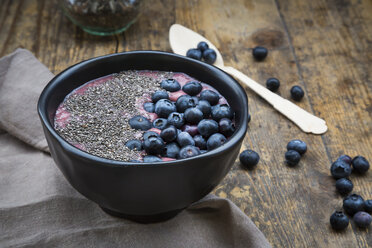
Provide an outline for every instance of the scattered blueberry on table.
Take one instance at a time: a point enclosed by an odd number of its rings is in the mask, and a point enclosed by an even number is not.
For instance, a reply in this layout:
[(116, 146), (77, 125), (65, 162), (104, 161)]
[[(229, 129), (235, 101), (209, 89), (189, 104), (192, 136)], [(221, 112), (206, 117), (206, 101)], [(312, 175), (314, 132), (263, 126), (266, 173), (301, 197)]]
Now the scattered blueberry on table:
[(336, 160), (336, 161), (332, 163), (330, 171), (331, 171), (331, 175), (336, 179), (344, 178), (348, 178), (350, 175), (352, 171), (351, 166), (348, 164), (340, 160)]
[(353, 158), (351, 163), (354, 171), (359, 172), (357, 173), (363, 174), (367, 172), (370, 166), (368, 161), (362, 156), (357, 156)]
[(367, 212), (372, 213), (372, 200), (365, 200), (364, 205), (364, 210)]
[(268, 50), (264, 47), (258, 46), (254, 48), (253, 47), (252, 53), (253, 57), (258, 61), (262, 61), (263, 60), (267, 57), (268, 53)]
[(266, 82), (266, 86), (270, 91), (275, 92), (279, 89), (280, 85), (280, 81), (276, 78), (268, 78)]
[(363, 211), (359, 211), (353, 216), (353, 220), (356, 225), (361, 228), (366, 228), (371, 225), (372, 219), (371, 215)]
[(249, 169), (250, 169), (257, 165), (260, 159), (260, 157), (258, 153), (252, 150), (248, 149), (246, 150), (245, 150), (240, 154), (239, 159), (241, 164)]
[(300, 152), (299, 154), (297, 151), (293, 150), (288, 150), (285, 154), (286, 163), (290, 166), (294, 166), (298, 164), (301, 158)]
[(215, 60), (216, 62), (217, 55), (214, 49), (209, 48), (209, 46), (206, 42), (202, 41), (197, 44), (197, 48), (192, 48), (187, 51), (186, 56), (197, 60), (201, 60), (203, 59), (206, 63), (210, 64), (214, 64)]
[(303, 155), (307, 150), (307, 145), (304, 141), (297, 139), (293, 140), (291, 140), (287, 145), (287, 150), (293, 150), (297, 151), (300, 155)]
[(356, 213), (364, 210), (364, 200), (361, 196), (356, 194), (352, 194), (344, 198), (343, 203), (343, 207), (346, 213), (352, 216)]
[(287, 151), (285, 154), (286, 163), (290, 166), (294, 166), (298, 164), (300, 160), (302, 155), (307, 151), (307, 145), (304, 141), (297, 139), (295, 139), (288, 142), (287, 147)]
[(297, 101), (301, 101), (302, 97), (303, 99), (304, 93), (303, 89), (299, 86), (295, 85), (297, 86), (293, 86), (290, 91), (291, 97), (293, 100)]
[(337, 158), (337, 160), (340, 160), (350, 165), (351, 165), (352, 158), (349, 156), (345, 154), (342, 155)]
[(353, 189), (353, 185), (352, 181), (346, 178), (341, 178), (337, 180), (335, 185), (337, 190), (341, 195), (345, 195), (350, 193)]
[(330, 220), (331, 227), (335, 230), (340, 231), (346, 229), (349, 224), (349, 218), (341, 211), (336, 211), (331, 215)]

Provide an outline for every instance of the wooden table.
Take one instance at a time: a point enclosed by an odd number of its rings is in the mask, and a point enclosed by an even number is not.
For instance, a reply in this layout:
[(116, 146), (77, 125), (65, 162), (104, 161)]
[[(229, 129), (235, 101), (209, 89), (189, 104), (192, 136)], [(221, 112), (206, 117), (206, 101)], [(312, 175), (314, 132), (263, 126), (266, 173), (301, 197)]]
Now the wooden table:
[[(261, 159), (256, 169), (249, 171), (242, 168), (237, 161), (230, 172), (214, 192), (217, 196), (229, 198), (243, 210), (264, 233), (274, 247), (365, 247), (372, 246), (371, 226), (368, 230), (360, 230), (352, 223), (345, 232), (337, 233), (332, 231), (329, 224), (329, 216), (342, 205), (342, 197), (337, 194), (329, 170), (332, 161), (344, 153), (354, 156), (363, 154), (372, 164), (372, 2), (368, 0), (353, 1), (349, 0), (315, 0), (309, 1), (297, 0), (239, 0), (201, 1), (177, 0), (148, 1), (140, 20), (124, 33), (110, 37), (97, 37), (89, 35), (70, 23), (52, 0), (2, 0), (0, 10), (0, 56), (6, 55), (18, 47), (27, 48), (55, 74), (81, 60), (105, 54), (133, 50), (160, 50), (169, 51), (168, 30), (171, 24), (179, 23), (204, 35), (219, 48), (227, 64), (235, 67), (262, 84), (270, 77), (276, 77), (282, 82), (278, 94), (286, 98), (290, 97), (289, 90), (294, 85), (300, 85), (305, 91), (305, 98), (297, 105), (327, 120), (329, 131), (322, 136), (303, 134), (298, 128), (248, 89), (249, 107), (252, 118), (242, 149), (250, 148), (260, 153)], [(285, 166), (284, 157), (287, 141), (298, 138), (308, 143), (308, 151), (296, 168)], [(355, 191), (366, 198), (372, 199), (372, 170), (363, 176), (351, 175)], [(269, 54), (265, 62), (255, 62), (251, 56), (252, 48), (258, 44), (269, 48)]]

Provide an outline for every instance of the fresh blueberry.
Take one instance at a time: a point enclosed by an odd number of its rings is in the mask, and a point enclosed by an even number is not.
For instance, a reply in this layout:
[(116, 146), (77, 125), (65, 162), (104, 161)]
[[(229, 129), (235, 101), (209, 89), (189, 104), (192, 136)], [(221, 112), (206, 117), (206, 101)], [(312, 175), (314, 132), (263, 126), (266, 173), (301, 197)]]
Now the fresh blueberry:
[(182, 90), (186, 93), (191, 96), (195, 96), (201, 92), (202, 88), (202, 86), (200, 82), (194, 81), (193, 81), (186, 83), (182, 88)]
[(350, 175), (352, 171), (351, 166), (343, 161), (337, 160), (331, 165), (331, 175), (336, 179), (344, 178), (348, 178)]
[(126, 142), (125, 146), (127, 146), (130, 150), (134, 150), (141, 151), (143, 149), (142, 146), (142, 142), (139, 140), (130, 140)]
[(252, 50), (252, 54), (254, 58), (258, 61), (262, 61), (263, 60), (267, 57), (268, 51), (265, 47), (258, 46), (256, 47)]
[(144, 110), (150, 113), (154, 113), (155, 107), (154, 103), (150, 102), (146, 102), (145, 104), (144, 102), (143, 108), (144, 106)]
[(198, 49), (189, 49), (186, 54), (187, 57), (192, 58), (197, 60), (201, 60), (202, 56), (202, 52)]
[(165, 142), (171, 142), (175, 140), (176, 140), (177, 136), (177, 130), (174, 126), (170, 126), (166, 128), (161, 131), (160, 136)]
[(143, 158), (143, 162), (149, 163), (156, 162), (162, 162), (162, 159), (156, 156), (151, 155), (147, 155)]
[(200, 152), (199, 148), (196, 147), (192, 145), (188, 145), (182, 148), (181, 149), (179, 153), (179, 158), (182, 159), (191, 157), (196, 156), (200, 154)]
[(232, 119), (233, 117), (233, 112), (230, 107), (226, 104), (219, 104), (221, 105), (217, 105), (213, 107), (212, 108), (211, 115), (214, 120), (217, 121), (222, 120), (220, 119), (225, 118)]
[(215, 133), (208, 138), (207, 143), (207, 149), (210, 150), (214, 149), (220, 146), (226, 142), (226, 137), (223, 135), (219, 133)]
[(370, 166), (368, 161), (362, 156), (357, 156), (352, 159), (352, 163), (353, 169), (357, 172), (361, 174), (363, 174), (367, 172)]
[(153, 123), (153, 127), (161, 130), (165, 129), (168, 126), (167, 119), (162, 118), (158, 118), (154, 120)]
[(173, 158), (177, 158), (179, 154), (180, 149), (178, 145), (176, 144), (178, 143), (172, 142), (168, 144), (167, 144), (164, 149), (162, 155), (166, 157)]
[(155, 113), (161, 118), (167, 118), (170, 113), (175, 112), (176, 112), (176, 106), (174, 103), (167, 99), (160, 99), (155, 105)]
[(164, 79), (163, 81), (162, 79), (161, 85), (160, 83), (161, 88), (170, 92), (175, 92), (180, 90), (181, 89), (181, 85), (180, 84), (177, 80), (173, 79)]
[(213, 64), (216, 60), (217, 56), (216, 52), (213, 49), (209, 48), (205, 50), (202, 54), (202, 56), (205, 62), (209, 64)]
[(184, 125), (185, 121), (184, 115), (183, 113), (173, 112), (168, 116), (168, 118), (167, 120), (169, 125), (172, 125), (176, 127), (176, 128), (180, 128)]
[(164, 99), (169, 99), (169, 96), (167, 92), (166, 91), (162, 91), (160, 90), (158, 91), (157, 91), (153, 93), (151, 98), (153, 103), (157, 103), (159, 100)]
[(219, 126), (218, 128), (218, 124), (216, 121), (208, 119), (204, 119), (200, 121), (198, 125), (198, 132), (203, 136), (207, 138), (213, 134), (218, 132)]
[(339, 193), (343, 195), (347, 195), (348, 194), (352, 191), (353, 187), (353, 184), (349, 179), (345, 178), (341, 178), (336, 181), (336, 188)]
[(199, 108), (195, 107), (194, 108), (190, 108), (186, 109), (184, 114), (186, 122), (190, 123), (191, 124), (198, 124), (203, 118), (203, 113)]
[(235, 130), (235, 126), (233, 122), (229, 119), (225, 118), (222, 118), (219, 122), (219, 132), (224, 135), (224, 136), (229, 137), (233, 134)]
[(341, 211), (336, 211), (331, 215), (330, 220), (331, 227), (333, 228), (333, 229), (338, 231), (343, 230), (349, 225), (349, 218)]
[(364, 202), (363, 198), (359, 195), (355, 194), (353, 194), (344, 198), (343, 203), (343, 207), (346, 213), (352, 216), (353, 215), (358, 212), (364, 210)]
[(178, 134), (177, 139), (177, 143), (178, 143), (180, 147), (184, 147), (188, 145), (190, 145), (194, 146), (195, 144), (195, 143), (192, 137), (189, 133), (185, 132), (182, 132)]
[(371, 225), (372, 219), (371, 215), (363, 211), (358, 211), (353, 217), (354, 222), (358, 227), (362, 228), (366, 228)]
[(159, 137), (151, 137), (149, 138), (144, 140), (143, 146), (146, 152), (151, 155), (156, 155), (161, 154), (162, 151), (165, 145), (163, 140)]
[(157, 133), (152, 131), (148, 131), (143, 134), (143, 139), (145, 140), (153, 137), (154, 138), (160, 137), (161, 136)]
[(364, 203), (364, 210), (367, 212), (372, 213), (372, 200), (366, 200)]
[(205, 100), (209, 102), (212, 106), (217, 104), (218, 103), (220, 98), (219, 94), (214, 91), (210, 90), (203, 90), (200, 94), (200, 100)]
[(208, 45), (206, 42), (202, 41), (198, 43), (197, 48), (198, 49), (202, 52), (203, 52), (210, 47)]
[(198, 129), (196, 125), (185, 125), (182, 127), (182, 131), (187, 132), (192, 136), (196, 136), (194, 135), (198, 134)]
[(296, 85), (297, 86), (293, 86), (290, 91), (292, 99), (296, 101), (300, 101), (303, 97), (304, 96), (304, 92), (301, 87)]
[(150, 129), (152, 126), (151, 122), (146, 118), (138, 115), (133, 117), (129, 120), (129, 124), (131, 127), (132, 128), (138, 130), (142, 130), (144, 131)]
[(269, 78), (268, 80), (267, 78), (266, 85), (266, 86), (270, 91), (275, 92), (277, 91), (280, 85), (280, 81), (276, 78)]
[(252, 150), (246, 149), (248, 150), (245, 150), (240, 154), (239, 159), (241, 164), (248, 168), (252, 168), (256, 165), (257, 165), (260, 159), (260, 157), (258, 153)]
[(188, 95), (183, 95), (179, 97), (176, 102), (177, 110), (178, 112), (183, 113), (186, 109), (197, 106), (198, 102), (197, 100)]
[(193, 138), (195, 143), (195, 147), (196, 145), (199, 149), (203, 150), (207, 149), (206, 143), (207, 144), (206, 140), (200, 135), (195, 135)]
[(307, 146), (305, 142), (298, 139), (294, 139), (296, 140), (291, 140), (287, 145), (287, 150), (294, 150), (296, 151), (302, 155), (307, 151)]
[(290, 150), (285, 153), (285, 155), (286, 163), (290, 166), (294, 166), (298, 164), (301, 158), (300, 152), (299, 154), (298, 152), (294, 150)]
[(338, 160), (340, 160), (350, 165), (351, 165), (352, 159), (350, 156), (344, 154), (344, 155), (339, 156), (337, 159)]
[(211, 112), (211, 106), (209, 102), (205, 100), (200, 100), (199, 102), (198, 100), (198, 105), (196, 107), (203, 113), (203, 117), (206, 118), (208, 118)]

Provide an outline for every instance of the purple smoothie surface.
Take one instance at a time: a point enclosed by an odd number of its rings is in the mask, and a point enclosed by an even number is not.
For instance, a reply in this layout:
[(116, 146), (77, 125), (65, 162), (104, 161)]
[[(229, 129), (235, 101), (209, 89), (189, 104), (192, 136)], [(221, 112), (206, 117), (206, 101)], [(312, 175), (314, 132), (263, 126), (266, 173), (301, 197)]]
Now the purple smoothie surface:
[[(211, 86), (196, 79), (184, 73), (178, 72), (150, 71), (126, 71), (109, 75), (90, 81), (75, 89), (65, 97), (64, 101), (60, 104), (56, 111), (54, 121), (54, 126), (57, 131), (67, 142), (80, 149), (94, 155), (110, 159), (122, 161), (129, 161), (134, 160), (143, 161), (143, 157), (148, 154), (144, 151), (129, 150), (124, 144), (129, 140), (134, 139), (143, 140), (142, 135), (146, 132), (141, 130), (135, 130), (128, 125), (128, 120), (135, 116), (140, 115), (151, 121), (151, 122), (158, 118), (157, 113), (150, 113), (145, 110), (143, 106), (145, 102), (151, 102), (151, 96), (156, 90), (161, 90), (160, 85), (161, 81), (165, 79), (175, 79), (181, 84), (181, 90), (174, 92), (168, 92), (170, 100), (174, 102), (182, 95), (187, 95), (182, 89), (185, 84), (192, 81), (200, 82), (202, 86), (202, 91), (207, 90), (212, 90), (218, 93), (220, 97), (218, 104), (227, 104), (226, 99), (215, 89)], [(198, 134), (196, 126), (185, 124), (180, 130), (192, 130), (193, 135)], [(162, 131), (156, 128), (152, 128), (147, 131), (153, 131), (159, 134)], [(173, 158), (159, 157), (164, 161), (174, 160)], [(200, 97), (200, 93), (196, 96)]]

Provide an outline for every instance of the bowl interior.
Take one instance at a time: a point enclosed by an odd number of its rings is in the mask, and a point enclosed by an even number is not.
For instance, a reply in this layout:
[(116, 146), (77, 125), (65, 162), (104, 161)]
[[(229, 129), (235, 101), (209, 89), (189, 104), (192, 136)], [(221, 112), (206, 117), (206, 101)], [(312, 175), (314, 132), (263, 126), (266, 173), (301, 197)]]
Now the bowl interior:
[[(182, 56), (165, 52), (151, 51), (134, 51), (108, 55), (91, 59), (72, 66), (59, 74), (50, 82), (41, 94), (38, 105), (39, 114), (47, 129), (55, 136), (61, 139), (52, 126), (55, 112), (59, 105), (70, 92), (76, 88), (89, 81), (106, 75), (126, 70), (152, 70), (182, 72), (187, 74), (194, 78), (210, 85), (217, 89), (226, 99), (235, 113), (235, 117), (236, 131), (226, 144), (230, 142), (234, 139), (240, 140), (245, 134), (248, 117), (248, 103), (246, 95), (242, 87), (231, 77), (219, 69), (215, 67), (199, 61)], [(71, 149), (77, 149), (72, 146)]]

